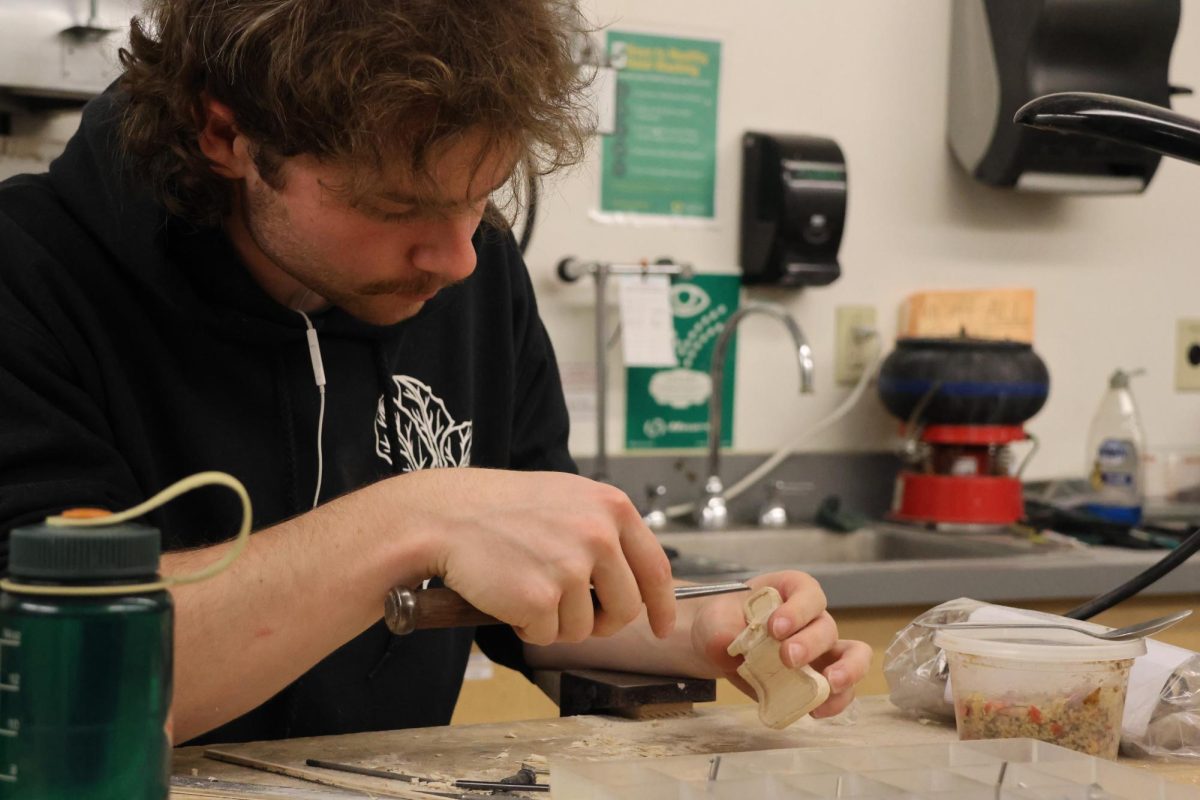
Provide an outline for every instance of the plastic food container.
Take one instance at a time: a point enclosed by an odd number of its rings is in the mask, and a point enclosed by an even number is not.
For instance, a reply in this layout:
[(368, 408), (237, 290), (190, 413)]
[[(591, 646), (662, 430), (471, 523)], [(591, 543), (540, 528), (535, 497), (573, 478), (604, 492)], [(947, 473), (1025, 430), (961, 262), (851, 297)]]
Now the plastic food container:
[(933, 642), (945, 651), (949, 665), (957, 729), (960, 740), (1030, 737), (1089, 754), (1112, 759), (1117, 756), (1129, 671), (1134, 659), (1146, 652), (1145, 641), (1108, 642), (1069, 630), (1001, 629), (938, 630)]

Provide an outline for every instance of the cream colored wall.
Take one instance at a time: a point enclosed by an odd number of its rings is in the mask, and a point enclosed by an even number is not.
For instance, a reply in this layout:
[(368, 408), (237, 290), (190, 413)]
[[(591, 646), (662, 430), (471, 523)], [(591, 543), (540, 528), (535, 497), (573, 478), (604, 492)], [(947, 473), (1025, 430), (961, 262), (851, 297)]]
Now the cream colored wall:
[[(669, 254), (709, 270), (736, 263), (741, 133), (748, 129), (819, 134), (837, 139), (849, 160), (849, 208), (841, 255), (845, 275), (832, 286), (799, 292), (755, 291), (750, 296), (783, 301), (799, 318), (817, 354), (817, 394), (796, 398), (778, 323), (761, 318), (744, 324), (738, 363), (735, 450), (767, 451), (834, 408), (847, 392), (833, 381), (834, 307), (843, 304), (873, 304), (887, 333), (893, 334), (897, 305), (910, 291), (932, 288), (1030, 286), (1037, 290), (1037, 350), (1048, 363), (1052, 381), (1051, 400), (1029, 427), (1044, 443), (1028, 474), (1042, 476), (1080, 472), (1087, 426), (1113, 367), (1145, 366), (1149, 373), (1134, 386), (1151, 443), (1200, 445), (1200, 393), (1175, 393), (1172, 368), (1175, 318), (1200, 315), (1200, 168), (1166, 159), (1143, 197), (1037, 198), (988, 188), (970, 181), (953, 162), (944, 141), (950, 0), (750, 0), (590, 0), (592, 18), (617, 27), (723, 39), (719, 118), (717, 221), (713, 230), (610, 227), (588, 220), (597, 196), (597, 157), (548, 186), (529, 260), (549, 330), (564, 364), (591, 362), (591, 287), (559, 284), (552, 269), (559, 258), (570, 253), (591, 259), (626, 260)], [(863, 407), (806, 447), (816, 450), (880, 449), (894, 429), (873, 395)], [(1200, 84), (1200, 1), (1187, 0), (1170, 74), (1174, 84)], [(617, 452), (623, 440), (623, 387), (619, 365), (614, 359), (609, 450)], [(579, 455), (594, 452), (594, 422), (575, 414), (572, 447)], [(1176, 110), (1200, 117), (1200, 98), (1179, 97)]]

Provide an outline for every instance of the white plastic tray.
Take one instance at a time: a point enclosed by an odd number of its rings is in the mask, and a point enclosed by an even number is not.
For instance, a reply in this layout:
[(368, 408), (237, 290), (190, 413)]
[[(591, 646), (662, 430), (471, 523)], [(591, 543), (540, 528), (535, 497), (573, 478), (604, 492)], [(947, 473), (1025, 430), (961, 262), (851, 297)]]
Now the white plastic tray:
[(867, 748), (789, 749), (721, 754), (716, 780), (708, 780), (714, 756), (696, 755), (614, 761), (552, 761), (550, 783), (556, 800), (783, 800), (815, 798), (877, 798), (889, 800), (1156, 800), (1200, 800), (1200, 789), (1166, 781), (1155, 774), (1031, 739), (1010, 739), (926, 745)]

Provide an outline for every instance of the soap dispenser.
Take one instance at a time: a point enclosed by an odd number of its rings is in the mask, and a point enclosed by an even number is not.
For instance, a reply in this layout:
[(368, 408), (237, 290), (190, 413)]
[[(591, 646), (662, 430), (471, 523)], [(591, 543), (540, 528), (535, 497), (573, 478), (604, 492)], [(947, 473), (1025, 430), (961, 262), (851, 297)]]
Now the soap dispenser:
[(743, 166), (739, 245), (739, 259), (743, 284), (765, 284), (789, 287), (826, 286), (841, 275), (838, 253), (845, 227), (847, 203), (847, 166), (842, 150), (832, 139), (808, 135), (747, 132), (743, 138)]
[(1141, 461), (1145, 439), (1130, 386), (1130, 378), (1142, 374), (1143, 370), (1126, 371), (1118, 368), (1109, 379), (1109, 386), (1092, 421), (1088, 437), (1087, 468), (1093, 494), (1084, 508), (1087, 512), (1110, 521), (1131, 525), (1140, 522), (1142, 510), (1143, 482)]

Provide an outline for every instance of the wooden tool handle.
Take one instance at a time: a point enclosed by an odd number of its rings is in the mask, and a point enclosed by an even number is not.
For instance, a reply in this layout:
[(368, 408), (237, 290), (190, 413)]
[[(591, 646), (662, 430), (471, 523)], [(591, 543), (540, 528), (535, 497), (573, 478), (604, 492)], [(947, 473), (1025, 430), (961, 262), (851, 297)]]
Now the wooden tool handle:
[(444, 588), (413, 590), (406, 587), (394, 587), (386, 597), (384, 618), (389, 630), (395, 635), (405, 635), (416, 630), (479, 626), (500, 624), (499, 620), (477, 609), (452, 590)]
[(415, 592), (416, 600), (415, 630), (494, 625), (501, 624), (499, 620), (479, 610), (469, 603), (453, 590), (445, 588), (432, 588)]

